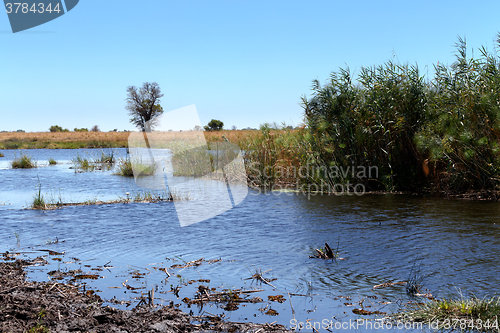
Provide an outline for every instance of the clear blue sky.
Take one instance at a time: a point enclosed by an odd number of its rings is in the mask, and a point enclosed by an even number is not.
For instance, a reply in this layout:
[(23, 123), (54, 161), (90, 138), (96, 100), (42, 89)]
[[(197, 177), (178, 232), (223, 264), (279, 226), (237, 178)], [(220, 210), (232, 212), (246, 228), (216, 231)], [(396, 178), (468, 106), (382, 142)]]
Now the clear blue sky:
[(317, 79), (324, 83), (331, 72), (347, 64), (352, 70), (381, 63), (395, 56), (402, 63), (417, 63), (424, 72), (438, 61), (449, 64), (453, 62), (454, 45), (458, 35), (466, 38), (469, 45), (475, 48), (484, 45), (492, 51), (496, 34), (500, 31), (500, 1), (371, 1), (215, 0), (105, 0), (82, 0), (73, 10), (57, 19), (24, 32), (12, 34), (6, 13), (0, 14), (0, 130), (47, 131), (50, 126), (57, 124), (66, 128), (99, 126), (103, 130), (135, 128), (128, 122), (125, 104), (127, 86), (156, 81), (164, 93), (162, 104), (166, 112), (195, 103), (203, 125), (213, 118), (222, 120), (226, 127), (256, 127), (265, 121), (297, 125), (302, 119), (302, 110), (299, 104), (301, 95), (310, 94), (311, 80)]

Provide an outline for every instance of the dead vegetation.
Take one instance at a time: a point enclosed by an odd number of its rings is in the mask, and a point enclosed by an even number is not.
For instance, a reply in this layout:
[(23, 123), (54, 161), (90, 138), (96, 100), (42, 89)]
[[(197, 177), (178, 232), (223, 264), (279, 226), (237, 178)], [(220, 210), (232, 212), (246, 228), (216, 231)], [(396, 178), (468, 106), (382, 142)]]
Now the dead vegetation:
[[(0, 332), (57, 332), (61, 331), (100, 332), (122, 331), (135, 332), (205, 332), (209, 331), (218, 332), (288, 332), (283, 326), (274, 324), (260, 324), (233, 322), (226, 322), (221, 315), (190, 315), (181, 311), (172, 302), (169, 306), (157, 307), (154, 303), (154, 289), (145, 294), (140, 294), (143, 301), (131, 310), (121, 310), (108, 306), (102, 306), (103, 300), (92, 290), (82, 291), (77, 285), (53, 281), (47, 282), (36, 282), (26, 281), (26, 275), (25, 268), (30, 265), (47, 263), (42, 257), (30, 261), (17, 259), (6, 251), (2, 257), (9, 262), (0, 262), (0, 322)], [(237, 290), (220, 292), (210, 292), (207, 297), (207, 291), (200, 287), (198, 295), (200, 301), (204, 299), (230, 299), (229, 303), (233, 304), (245, 299), (245, 295), (252, 291)], [(52, 272), (52, 279), (64, 277), (60, 275), (72, 276), (82, 279), (94, 279), (96, 275), (84, 273), (77, 270), (65, 274)]]
[(332, 250), (328, 243), (325, 243), (325, 247), (323, 248), (319, 248), (315, 249), (316, 253), (312, 256), (309, 257), (311, 258), (330, 259), (341, 260), (345, 260), (344, 258), (340, 258), (339, 255), (339, 243), (337, 244), (337, 248), (335, 252)]

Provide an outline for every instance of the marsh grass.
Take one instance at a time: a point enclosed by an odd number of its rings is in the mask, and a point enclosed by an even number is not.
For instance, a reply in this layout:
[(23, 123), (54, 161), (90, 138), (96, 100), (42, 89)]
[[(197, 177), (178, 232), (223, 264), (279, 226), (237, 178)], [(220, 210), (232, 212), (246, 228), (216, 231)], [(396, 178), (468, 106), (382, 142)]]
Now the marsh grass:
[(4, 154), (2, 153), (0, 153), (0, 157), (4, 157)]
[(78, 155), (72, 161), (76, 169), (84, 171), (104, 170), (104, 169), (108, 170), (112, 168), (112, 167), (115, 162), (114, 153), (108, 154), (103, 153), (105, 152), (101, 152), (101, 156), (92, 158), (85, 158)]
[(207, 146), (195, 147), (191, 148), (187, 146), (183, 149), (178, 148), (173, 150), (172, 164), (174, 176), (186, 176), (197, 177), (206, 175), (210, 173), (214, 170), (212, 164), (214, 160), (214, 156), (209, 151)]
[(106, 154), (103, 152), (101, 152), (101, 156), (100, 159), (96, 159), (95, 162), (98, 163), (106, 163), (111, 164), (115, 163), (115, 160), (113, 152), (110, 153), (112, 154)]
[(125, 177), (134, 177), (134, 169), (137, 177), (141, 177), (150, 176), (154, 175), (157, 167), (156, 163), (148, 164), (144, 163), (140, 160), (136, 160), (132, 161), (132, 160), (128, 158), (126, 159), (121, 159), (118, 164), (115, 174)]
[(294, 170), (298, 170), (303, 165), (307, 164), (307, 153), (309, 146), (305, 138), (306, 132), (302, 129), (289, 129), (284, 123), (282, 126), (275, 124), (262, 124), (259, 131), (254, 131), (245, 139), (241, 140), (239, 145), (244, 154), (244, 158), (248, 180), (251, 185), (266, 188), (271, 188), (277, 183), (307, 183), (309, 175), (304, 178), (300, 178)]
[(423, 285), (427, 277), (420, 271), (420, 265), (417, 265), (417, 262), (415, 262), (410, 271), (405, 288), (406, 292), (408, 296), (412, 297), (420, 295), (425, 291)]
[(31, 206), (32, 209), (40, 210), (44, 210), (47, 209), (47, 206), (44, 198), (42, 194), (41, 193), (41, 185), (39, 182), (38, 187), (38, 191), (33, 198), (33, 200)]
[(122, 197), (116, 202), (124, 202), (122, 203), (131, 202), (135, 202), (137, 203), (142, 202), (151, 203), (173, 201), (183, 201), (192, 199), (188, 195), (184, 195), (174, 190), (165, 190), (163, 191), (152, 191), (138, 192), (130, 194), (128, 191), (126, 197)]
[(31, 157), (25, 154), (18, 158), (15, 158), (11, 163), (12, 168), (14, 169), (23, 168), (21, 169), (32, 168), (36, 168), (37, 166), (36, 162), (33, 161)]
[(95, 167), (95, 166), (92, 162), (92, 161), (87, 158), (83, 158), (78, 155), (74, 160), (73, 158), (73, 162), (76, 168), (81, 170), (84, 171), (94, 171)]
[(57, 163), (57, 161), (52, 158), (49, 158), (48, 163), (49, 161), (49, 165), (56, 165)]
[[(448, 329), (455, 324), (457, 328), (468, 331), (498, 331), (498, 318), (500, 315), (500, 297), (498, 296), (480, 298), (473, 296), (465, 298), (461, 294), (459, 299), (452, 299), (434, 300), (418, 305), (414, 305), (406, 311), (396, 314), (394, 318), (400, 320), (416, 322), (429, 322), (439, 324), (439, 327), (432, 327), (439, 329)], [(481, 322), (481, 327), (478, 326)]]
[(63, 196), (60, 189), (57, 193), (55, 192), (57, 191), (53, 190), (48, 194), (46, 195), (49, 197), (45, 199), (47, 206), (60, 206), (64, 204), (64, 201)]
[(117, 166), (117, 170), (115, 174), (125, 177), (132, 177), (134, 176), (132, 164), (130, 160), (131, 159), (121, 159), (118, 164)]

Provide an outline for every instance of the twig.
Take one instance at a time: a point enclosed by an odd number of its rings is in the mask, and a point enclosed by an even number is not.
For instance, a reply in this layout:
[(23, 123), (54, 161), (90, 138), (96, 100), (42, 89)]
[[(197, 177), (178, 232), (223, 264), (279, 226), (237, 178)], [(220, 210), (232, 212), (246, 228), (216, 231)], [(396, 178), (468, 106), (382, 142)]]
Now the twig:
[(406, 285), (407, 283), (406, 281), (403, 281), (399, 282), (388, 282), (381, 284), (373, 286), (372, 290), (373, 289), (388, 287), (396, 285)]
[(287, 291), (289, 299), (289, 300), (291, 307), (293, 318), (296, 323), (295, 315), (295, 312), (292, 304), (291, 297), (290, 293), (288, 292)]

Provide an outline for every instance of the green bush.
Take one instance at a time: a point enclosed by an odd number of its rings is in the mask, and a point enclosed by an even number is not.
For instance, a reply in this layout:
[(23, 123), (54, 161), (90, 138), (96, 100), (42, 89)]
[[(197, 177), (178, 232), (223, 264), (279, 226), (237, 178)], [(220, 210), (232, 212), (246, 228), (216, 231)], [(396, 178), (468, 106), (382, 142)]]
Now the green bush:
[(55, 126), (51, 126), (49, 130), (51, 131), (49, 132), (69, 132), (69, 130), (68, 129), (64, 129), (61, 127), (57, 125), (53, 125)]
[(209, 125), (205, 126), (204, 127), (205, 131), (218, 131), (222, 130), (224, 125), (222, 121), (213, 119), (207, 124)]

